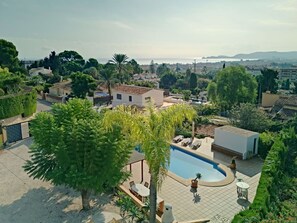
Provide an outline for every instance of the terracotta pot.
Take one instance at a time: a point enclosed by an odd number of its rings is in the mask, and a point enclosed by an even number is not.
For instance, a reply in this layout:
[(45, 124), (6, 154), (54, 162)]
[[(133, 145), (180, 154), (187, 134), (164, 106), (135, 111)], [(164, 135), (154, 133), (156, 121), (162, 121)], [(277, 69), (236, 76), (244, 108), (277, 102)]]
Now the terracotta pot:
[(197, 188), (198, 186), (198, 181), (196, 180), (191, 180), (191, 187), (193, 188)]

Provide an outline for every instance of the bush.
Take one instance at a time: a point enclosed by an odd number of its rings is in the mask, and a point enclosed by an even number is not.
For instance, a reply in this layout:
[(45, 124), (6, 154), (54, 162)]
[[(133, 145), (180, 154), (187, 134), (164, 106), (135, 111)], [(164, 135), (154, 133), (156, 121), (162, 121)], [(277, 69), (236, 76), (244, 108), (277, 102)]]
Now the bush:
[(264, 159), (265, 159), (272, 146), (274, 142), (275, 134), (274, 134), (270, 132), (263, 132), (262, 134), (261, 132), (259, 139), (258, 152), (261, 158)]
[(21, 93), (14, 95), (7, 95), (0, 97), (0, 119), (2, 119), (16, 116), (21, 114), (25, 117), (32, 115), (36, 110), (36, 100), (37, 96), (35, 91), (34, 91), (24, 94), (25, 93)]
[[(283, 131), (281, 136), (277, 137), (274, 141), (274, 143), (265, 160), (263, 167), (261, 176), (254, 201), (248, 210), (241, 212), (235, 216), (232, 222), (236, 223), (243, 222), (266, 222), (262, 220), (268, 219), (268, 222), (275, 222), (276, 219), (281, 220), (279, 222), (291, 222), (286, 220), (296, 216), (295, 212), (293, 211), (296, 207), (295, 197), (297, 193), (291, 192), (288, 194), (288, 189), (295, 188), (296, 184), (290, 175), (287, 167), (294, 166), (295, 169), (297, 164), (293, 165), (296, 159), (296, 151), (295, 147), (296, 141), (296, 132), (294, 132), (293, 128), (288, 130)], [(291, 211), (283, 210), (287, 206), (287, 201), (292, 204)], [(289, 198), (283, 195), (287, 194)], [(270, 139), (270, 136), (265, 139)], [(293, 172), (296, 173), (296, 168)]]
[(199, 105), (194, 107), (197, 112), (198, 115), (202, 116), (217, 115), (218, 115), (219, 111), (218, 107), (213, 105)]

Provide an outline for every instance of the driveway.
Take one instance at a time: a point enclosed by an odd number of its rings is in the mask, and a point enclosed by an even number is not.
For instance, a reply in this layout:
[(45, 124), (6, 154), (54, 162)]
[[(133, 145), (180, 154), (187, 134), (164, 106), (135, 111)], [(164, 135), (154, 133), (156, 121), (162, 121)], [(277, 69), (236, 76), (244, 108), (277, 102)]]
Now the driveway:
[(30, 178), (22, 167), (27, 159), (29, 159), (28, 148), (32, 142), (31, 138), (12, 144), (8, 149), (0, 150), (0, 222), (3, 223), (42, 223), (62, 223), (96, 222), (100, 223), (109, 221), (114, 217), (119, 220), (119, 210), (114, 205), (111, 195), (97, 195), (92, 197), (92, 203), (93, 209), (86, 212), (81, 210), (81, 199), (79, 193), (71, 189), (61, 186), (54, 186), (48, 182), (44, 182), (39, 180)]

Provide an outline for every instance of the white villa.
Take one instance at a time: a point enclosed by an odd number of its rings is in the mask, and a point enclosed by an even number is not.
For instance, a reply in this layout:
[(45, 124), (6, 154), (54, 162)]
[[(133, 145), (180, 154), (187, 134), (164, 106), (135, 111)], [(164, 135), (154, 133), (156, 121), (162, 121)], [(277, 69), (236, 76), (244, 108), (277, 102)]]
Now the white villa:
[(112, 94), (113, 95), (112, 106), (114, 107), (122, 104), (127, 105), (134, 105), (138, 107), (145, 107), (146, 103), (149, 101), (153, 101), (156, 106), (159, 107), (163, 105), (163, 91), (158, 89), (155, 89), (144, 87), (129, 85), (120, 85), (114, 88), (113, 87)]
[(230, 155), (235, 155), (239, 158), (244, 160), (249, 158), (254, 155), (258, 154), (258, 149), (259, 133), (239, 128), (231, 126), (226, 125), (221, 127), (215, 128), (214, 141), (212, 145), (212, 150), (216, 150)]

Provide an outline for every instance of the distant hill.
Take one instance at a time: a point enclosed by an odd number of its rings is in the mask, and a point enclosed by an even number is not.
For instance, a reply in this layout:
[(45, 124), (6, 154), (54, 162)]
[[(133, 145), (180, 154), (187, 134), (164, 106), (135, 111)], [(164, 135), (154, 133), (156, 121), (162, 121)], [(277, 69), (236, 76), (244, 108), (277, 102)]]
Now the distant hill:
[(296, 59), (297, 61), (297, 51), (281, 52), (273, 51), (270, 51), (266, 52), (255, 52), (247, 54), (238, 54), (234, 56), (225, 56), (223, 55), (217, 56), (203, 57), (203, 59), (212, 59), (223, 58), (227, 58), (246, 59), (291, 59)]

